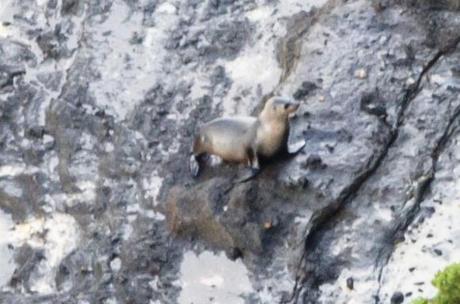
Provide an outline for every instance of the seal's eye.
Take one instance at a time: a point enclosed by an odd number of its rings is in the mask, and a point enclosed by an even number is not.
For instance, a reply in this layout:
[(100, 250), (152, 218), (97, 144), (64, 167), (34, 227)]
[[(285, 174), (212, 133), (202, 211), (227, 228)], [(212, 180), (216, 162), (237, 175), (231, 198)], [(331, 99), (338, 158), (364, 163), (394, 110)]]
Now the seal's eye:
[(289, 105), (287, 102), (284, 106), (284, 109), (287, 110), (289, 106)]

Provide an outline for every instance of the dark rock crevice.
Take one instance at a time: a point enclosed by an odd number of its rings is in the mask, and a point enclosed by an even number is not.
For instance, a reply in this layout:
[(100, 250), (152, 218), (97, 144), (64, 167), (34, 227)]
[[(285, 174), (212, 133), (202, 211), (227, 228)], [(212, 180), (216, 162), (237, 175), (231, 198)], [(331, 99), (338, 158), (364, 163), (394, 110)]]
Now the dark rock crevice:
[[(360, 172), (361, 172), (340, 194), (335, 202), (327, 206), (327, 208), (315, 214), (307, 227), (305, 235), (305, 252), (310, 248), (316, 248), (317, 236), (322, 234), (322, 230), (326, 228), (329, 222), (340, 216), (341, 211), (345, 205), (347, 205), (360, 190), (363, 184), (375, 173), (393, 145), (398, 137), (400, 127), (404, 124), (407, 108), (420, 91), (422, 79), (433, 67), (444, 56), (455, 50), (460, 41), (460, 37), (456, 37), (434, 55), (424, 66), (422, 70), (419, 74), (415, 83), (406, 89), (401, 101), (394, 126), (390, 130), (383, 147), (378, 154), (374, 154)], [(308, 267), (309, 253), (304, 253), (297, 272), (295, 285), (292, 293), (290, 302), (297, 303), (299, 296), (304, 288), (310, 291), (309, 299), (315, 298), (314, 291), (319, 285), (326, 282), (321, 279), (324, 275), (308, 272)], [(459, 116), (458, 107), (454, 112), (444, 133), (432, 153), (433, 165), (432, 169), (428, 176), (419, 181), (417, 193), (421, 201), (434, 176), (436, 162), (440, 152), (452, 133), (451, 126)], [(405, 229), (416, 214), (417, 202), (413, 207), (406, 213), (407, 217), (401, 217), (404, 219), (396, 230), (400, 233), (400, 231)], [(319, 254), (315, 250), (313, 254)]]
[(387, 245), (383, 246), (376, 260), (376, 267), (378, 274), (379, 287), (377, 293), (376, 300), (376, 304), (380, 303), (379, 296), (381, 285), (382, 273), (392, 254), (395, 246), (397, 243), (403, 236), (407, 229), (413, 222), (415, 218), (419, 215), (420, 209), (420, 205), (424, 200), (426, 195), (429, 191), (430, 187), (436, 176), (438, 160), (455, 133), (459, 129), (460, 115), (460, 104), (453, 111), (451, 116), (448, 121), (447, 125), (430, 154), (431, 161), (431, 165), (427, 173), (425, 173), (414, 182), (412, 198), (408, 201), (404, 203), (404, 206), (389, 235)]
[(12, 67), (0, 66), (0, 91), (9, 86), (12, 86), (15, 78), (25, 74), (25, 70), (23, 69), (19, 69)]

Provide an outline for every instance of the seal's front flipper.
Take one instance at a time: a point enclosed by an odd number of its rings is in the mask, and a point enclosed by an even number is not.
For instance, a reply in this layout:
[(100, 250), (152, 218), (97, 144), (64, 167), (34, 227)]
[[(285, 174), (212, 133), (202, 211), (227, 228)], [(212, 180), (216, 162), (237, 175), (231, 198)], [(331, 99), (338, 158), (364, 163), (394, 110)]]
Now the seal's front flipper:
[(197, 158), (197, 156), (193, 155), (191, 155), (189, 163), (190, 167), (190, 171), (193, 177), (197, 177), (199, 173), (200, 169), (200, 164)]
[(258, 168), (254, 168), (250, 167), (252, 168), (247, 168), (245, 173), (239, 178), (234, 182), (237, 183), (243, 183), (248, 181), (252, 179), (258, 175), (260, 171), (260, 169)]
[(296, 154), (302, 150), (304, 148), (306, 144), (305, 140), (301, 140), (295, 143), (291, 144), (288, 145), (287, 149), (289, 154)]

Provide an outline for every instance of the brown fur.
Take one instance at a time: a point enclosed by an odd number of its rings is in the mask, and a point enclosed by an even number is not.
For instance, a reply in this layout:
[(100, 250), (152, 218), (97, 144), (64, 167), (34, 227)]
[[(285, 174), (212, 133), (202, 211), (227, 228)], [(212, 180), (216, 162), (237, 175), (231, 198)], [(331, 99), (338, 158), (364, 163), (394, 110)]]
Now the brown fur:
[(266, 102), (263, 110), (258, 117), (243, 117), (219, 118), (205, 124), (200, 130), (195, 138), (193, 145), (193, 154), (197, 157), (204, 154), (208, 154), (217, 155), (225, 161), (235, 162), (247, 164), (258, 168), (258, 157), (270, 158), (286, 147), (289, 130), (289, 114), (297, 111), (298, 105), (278, 97), (274, 97)]

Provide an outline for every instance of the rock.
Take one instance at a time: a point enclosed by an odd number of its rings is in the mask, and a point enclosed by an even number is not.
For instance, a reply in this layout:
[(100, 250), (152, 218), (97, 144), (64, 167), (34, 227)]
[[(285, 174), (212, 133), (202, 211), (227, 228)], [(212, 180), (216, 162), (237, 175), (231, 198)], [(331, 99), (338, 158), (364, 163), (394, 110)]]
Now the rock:
[(372, 92), (367, 92), (362, 95), (360, 103), (361, 110), (362, 110), (372, 115), (374, 115), (380, 118), (384, 119), (387, 117), (387, 113), (385, 108), (384, 106), (385, 102), (381, 97), (378, 89), (377, 89)]
[(460, 77), (460, 65), (456, 65), (458, 66), (455, 66), (451, 68), (452, 74), (456, 77)]
[[(250, 189), (245, 186), (239, 187), (237, 192), (229, 198), (222, 194), (228, 186), (228, 182), (222, 179), (205, 183), (193, 192), (183, 189), (174, 189), (169, 198), (166, 211), (168, 224), (171, 230), (176, 234), (183, 237), (189, 237), (203, 239), (214, 246), (221, 249), (226, 250), (233, 248), (239, 248), (242, 252), (249, 251), (255, 253), (263, 251), (263, 246), (264, 224), (250, 219), (252, 206), (245, 204), (246, 200), (245, 197), (252, 194)], [(226, 210), (223, 214), (223, 204), (228, 201)]]
[(303, 81), (301, 86), (293, 95), (294, 99), (299, 100), (304, 98), (307, 96), (313, 91), (318, 88), (315, 83), (307, 81)]
[(120, 259), (120, 258), (117, 257), (111, 260), (110, 265), (111, 269), (115, 272), (117, 272), (121, 269), (122, 263)]
[(80, 7), (82, 6), (82, 1), (80, 0), (63, 0), (61, 9), (61, 13), (62, 15), (66, 15), (70, 14), (75, 15), (80, 11)]
[(362, 80), (363, 79), (367, 78), (367, 73), (365, 69), (359, 69), (355, 71), (354, 74), (355, 77)]
[(347, 287), (351, 290), (355, 289), (354, 288), (354, 281), (352, 277), (348, 277), (350, 278), (347, 278), (346, 283)]
[[(12, 276), (0, 269), (0, 291), (1, 303), (110, 303), (175, 303), (185, 294), (181, 287), (184, 252), (209, 250), (233, 259), (252, 281), (243, 287), (244, 301), (277, 303), (291, 299), (306, 303), (390, 303), (396, 285), (401, 290), (413, 290), (421, 271), (439, 264), (459, 250), (454, 237), (459, 234), (453, 211), (458, 197), (459, 164), (458, 159), (458, 47), (454, 45), (460, 21), (451, 4), (407, 1), (394, 6), (392, 1), (329, 1), (316, 9), (308, 2), (301, 6), (296, 2), (240, 0), (185, 1), (131, 0), (118, 1), (42, 0), (38, 1), (4, 1), (0, 39), (0, 230), (7, 239), (0, 246), (0, 260), (16, 270)], [(193, 135), (203, 122), (224, 115), (256, 115), (262, 103), (273, 94), (292, 96), (302, 102), (300, 113), (291, 122), (291, 138), (304, 139), (307, 144), (299, 155), (283, 155), (262, 163), (263, 171), (254, 179), (242, 184), (234, 183), (244, 168), (229, 164), (208, 165), (198, 179), (190, 177), (188, 163)], [(196, 274), (215, 287), (207, 299), (219, 292), (218, 276), (207, 278), (203, 268)], [(66, 220), (49, 223), (58, 213)], [(4, 215), (12, 219), (4, 226)], [(423, 286), (422, 297), (430, 290)]]
[(28, 134), (30, 137), (41, 138), (44, 136), (45, 132), (44, 127), (40, 126), (34, 126), (30, 128), (29, 127)]
[(388, 7), (389, 3), (388, 2), (390, 1), (380, 0), (373, 0), (372, 3), (372, 5), (374, 9), (377, 13), (381, 13), (382, 12)]
[(37, 43), (46, 57), (50, 57), (55, 59), (59, 58), (61, 53), (60, 49), (60, 45), (58, 41), (54, 31), (50, 32), (48, 32), (41, 35), (37, 37)]
[(392, 295), (391, 300), (391, 304), (401, 304), (404, 300), (404, 296), (400, 291), (396, 292)]
[(306, 169), (309, 168), (313, 170), (324, 169), (328, 166), (327, 165), (323, 163), (321, 158), (320, 156), (315, 154), (312, 154), (308, 156), (306, 160), (302, 165), (302, 167)]
[(25, 72), (24, 68), (20, 66), (16, 66), (0, 65), (0, 90), (6, 87), (11, 86), (13, 85), (14, 79), (14, 78), (25, 74)]
[(235, 247), (234, 247), (230, 249), (225, 251), (228, 258), (233, 261), (238, 260), (236, 259), (241, 258), (243, 257), (243, 253), (242, 252), (239, 248)]
[(406, 80), (406, 85), (409, 86), (411, 86), (415, 84), (416, 82), (414, 78), (410, 77)]

